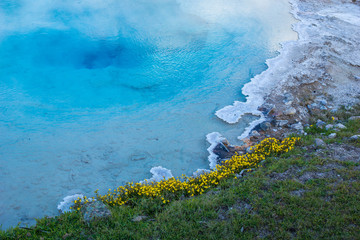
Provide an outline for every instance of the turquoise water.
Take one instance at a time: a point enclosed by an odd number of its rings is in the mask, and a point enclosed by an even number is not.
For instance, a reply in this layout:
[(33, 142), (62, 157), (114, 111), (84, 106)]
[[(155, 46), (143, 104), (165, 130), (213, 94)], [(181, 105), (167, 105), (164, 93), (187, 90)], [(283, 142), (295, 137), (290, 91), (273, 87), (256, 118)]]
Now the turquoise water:
[(208, 168), (205, 135), (217, 130), (234, 143), (252, 117), (247, 118), (235, 125), (227, 125), (214, 116), (215, 111), (235, 100), (245, 100), (245, 96), (241, 95), (241, 87), (255, 75), (266, 69), (265, 60), (275, 56), (280, 41), (293, 39), (294, 35), (290, 28), (294, 21), (289, 14), (289, 6), (286, 1), (268, 0), (248, 2), (244, 0), (179, 1), (171, 0), (80, 1), (5, 1), (0, 1), (0, 115), (0, 223), (5, 228), (15, 225), (20, 221), (24, 224), (33, 224), (36, 217), (57, 214), (56, 206), (63, 197), (77, 193), (91, 195), (95, 189), (105, 190), (122, 184), (127, 181), (137, 181), (150, 177), (149, 171), (152, 167), (161, 166), (171, 169), (174, 175), (190, 174), (199, 168)]

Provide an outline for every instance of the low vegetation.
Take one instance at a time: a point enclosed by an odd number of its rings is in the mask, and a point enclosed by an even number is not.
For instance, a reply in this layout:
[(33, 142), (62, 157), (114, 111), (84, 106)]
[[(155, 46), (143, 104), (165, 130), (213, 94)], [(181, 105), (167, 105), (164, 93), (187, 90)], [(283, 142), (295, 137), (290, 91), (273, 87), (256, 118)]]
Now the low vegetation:
[[(152, 200), (159, 203), (166, 204), (174, 200), (178, 200), (181, 198), (191, 197), (205, 193), (209, 188), (217, 186), (225, 179), (231, 177), (235, 177), (235, 173), (240, 173), (241, 170), (254, 168), (268, 156), (290, 151), (293, 149), (295, 144), (301, 138), (291, 137), (285, 139), (281, 142), (273, 138), (268, 138), (252, 148), (251, 152), (244, 155), (234, 155), (231, 159), (224, 161), (221, 165), (217, 165), (216, 169), (207, 173), (206, 172), (197, 177), (188, 177), (184, 175), (179, 178), (174, 177), (157, 182), (151, 182), (135, 183), (131, 182), (114, 190), (109, 189), (108, 193), (102, 196), (102, 195), (97, 194), (97, 199), (102, 201), (110, 206), (120, 206), (125, 204), (136, 205), (139, 200), (143, 199)], [(75, 209), (80, 210), (84, 202), (90, 202), (86, 196), (84, 200), (79, 198), (79, 199), (75, 201)]]
[[(37, 225), (27, 228), (17, 227), (0, 232), (0, 239), (360, 239), (360, 140), (352, 139), (351, 136), (360, 134), (360, 119), (348, 120), (349, 116), (360, 115), (360, 107), (350, 109), (344, 109), (332, 114), (325, 112), (313, 119), (313, 124), (306, 129), (306, 134), (300, 138), (293, 136), (281, 142), (274, 139), (267, 139), (255, 147), (251, 153), (235, 156), (211, 173), (207, 173), (198, 178), (181, 177), (155, 183), (136, 184), (131, 183), (96, 197), (108, 204), (113, 215), (106, 219), (95, 220), (89, 223), (84, 222), (80, 210), (50, 218), (39, 219)], [(340, 130), (322, 128), (315, 125), (318, 118), (328, 123), (342, 123), (347, 127)], [(314, 139), (323, 139), (324, 145), (316, 144)], [(246, 171), (240, 176), (241, 169), (252, 169), (255, 171)], [(80, 208), (83, 203), (77, 202), (76, 208)], [(336, 133), (335, 137), (329, 138), (331, 133)]]

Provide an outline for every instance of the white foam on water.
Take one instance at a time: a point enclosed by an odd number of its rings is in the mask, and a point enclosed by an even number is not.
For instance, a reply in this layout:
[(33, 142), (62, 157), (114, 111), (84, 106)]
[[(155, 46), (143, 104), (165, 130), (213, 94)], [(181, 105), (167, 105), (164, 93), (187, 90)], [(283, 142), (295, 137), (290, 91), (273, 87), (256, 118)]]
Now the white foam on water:
[(171, 170), (164, 168), (160, 166), (155, 167), (151, 168), (150, 173), (151, 171), (152, 177), (149, 179), (144, 180), (146, 181), (142, 181), (139, 183), (152, 182), (158, 182), (164, 180), (166, 180), (173, 177)]
[[(288, 73), (288, 61), (292, 58), (293, 46), (296, 46), (296, 41), (288, 41), (281, 43), (279, 54), (276, 58), (266, 60), (267, 70), (256, 76), (251, 79), (250, 82), (246, 83), (242, 89), (242, 94), (246, 96), (246, 101), (242, 102), (240, 101), (236, 101), (231, 105), (226, 106), (216, 111), (215, 115), (222, 120), (230, 124), (234, 124), (240, 121), (244, 115), (251, 114), (260, 118), (249, 123), (249, 124), (238, 138), (240, 140), (248, 136), (251, 130), (258, 124), (266, 120), (262, 112), (257, 109), (264, 103), (264, 97), (270, 93), (272, 89), (276, 87), (281, 81), (282, 76), (286, 76)], [(294, 10), (290, 11), (294, 14)]]
[(57, 207), (58, 210), (63, 213), (67, 212), (71, 212), (72, 210), (69, 208), (73, 206), (75, 200), (82, 199), (84, 198), (84, 195), (82, 194), (75, 194), (73, 195), (67, 196), (62, 199), (64, 200), (60, 202)]
[[(258, 110), (258, 107), (264, 103), (264, 98), (280, 81), (281, 76), (285, 76), (288, 72), (287, 64), (292, 55), (291, 56), (292, 51), (288, 51), (297, 43), (293, 42), (287, 42), (282, 44), (279, 56), (275, 58), (267, 60), (266, 62), (268, 69), (260, 74), (251, 79), (250, 83), (246, 83), (242, 89), (242, 93), (246, 96), (246, 102), (235, 101), (232, 105), (227, 106), (219, 110), (215, 113), (217, 117), (228, 123), (233, 124), (238, 122), (244, 115), (249, 114), (255, 115), (261, 118), (249, 124), (252, 126), (259, 123), (265, 120), (264, 116), (261, 111)], [(249, 133), (249, 128), (247, 128), (247, 133)], [(243, 138), (244, 134), (240, 137)]]
[(210, 155), (209, 154), (208, 158), (210, 169), (214, 169), (216, 167), (217, 163), (218, 156), (213, 152), (214, 148), (221, 142), (225, 140), (226, 140), (220, 133), (216, 132), (212, 132), (212, 133), (207, 134), (206, 139), (210, 144), (210, 147), (206, 150), (208, 151)]

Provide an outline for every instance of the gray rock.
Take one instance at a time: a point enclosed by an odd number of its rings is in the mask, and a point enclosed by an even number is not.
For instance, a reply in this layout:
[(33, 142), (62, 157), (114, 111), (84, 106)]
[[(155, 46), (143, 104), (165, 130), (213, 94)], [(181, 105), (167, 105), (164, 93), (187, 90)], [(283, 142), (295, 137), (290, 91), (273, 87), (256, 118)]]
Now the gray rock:
[(235, 148), (230, 145), (227, 145), (222, 142), (218, 143), (213, 150), (213, 153), (217, 155), (220, 159), (228, 159), (232, 157), (235, 153)]
[(339, 123), (335, 125), (336, 128), (341, 129), (346, 129), (346, 126), (342, 125), (344, 124)]
[(291, 128), (299, 131), (303, 130), (303, 126), (302, 123), (298, 122), (300, 123), (293, 124), (290, 126)]
[(291, 105), (294, 99), (294, 96), (292, 94), (288, 93), (286, 93), (285, 95), (284, 93), (284, 98), (283, 102), (287, 105)]
[(284, 111), (284, 114), (287, 115), (295, 115), (297, 111), (295, 108), (292, 107)]
[(261, 136), (259, 132), (255, 130), (254, 129), (251, 133), (251, 135), (257, 137)]
[(316, 103), (312, 103), (311, 105), (308, 105), (308, 108), (311, 109), (318, 109), (319, 107), (320, 106)]
[(351, 137), (350, 136), (350, 140), (357, 141), (355, 140), (360, 140), (360, 135), (355, 135)]
[(288, 124), (288, 120), (277, 120), (276, 123), (277, 126), (280, 127), (286, 126)]
[(353, 116), (348, 119), (350, 120), (360, 120), (360, 116)]
[(317, 127), (322, 128), (327, 124), (325, 122), (319, 119), (318, 118), (316, 125)]
[(239, 178), (245, 176), (243, 175), (247, 175), (245, 174), (249, 172), (247, 171), (251, 171), (254, 169), (249, 168), (251, 169), (243, 169), (239, 174), (235, 174), (236, 177)]
[(327, 110), (327, 107), (325, 106), (320, 106), (319, 109), (322, 110)]
[(266, 131), (271, 127), (271, 123), (269, 122), (262, 122), (259, 126), (261, 130)]
[(335, 125), (329, 124), (324, 127), (326, 128), (324, 129), (329, 130), (334, 128), (334, 126)]
[(317, 147), (321, 147), (326, 146), (325, 142), (321, 139), (317, 138), (315, 140), (315, 144)]
[(138, 216), (134, 218), (131, 220), (134, 222), (139, 222), (144, 220), (148, 218), (147, 216)]
[(244, 176), (240, 174), (235, 174), (236, 179), (237, 178), (240, 178)]
[(302, 189), (299, 190), (290, 192), (290, 196), (291, 195), (299, 197), (302, 197), (306, 191)]
[(223, 139), (221, 142), (223, 145), (228, 146), (230, 145), (229, 141), (227, 139)]
[(317, 102), (322, 105), (325, 106), (327, 105), (327, 101), (323, 99), (318, 99)]
[(328, 136), (331, 140), (332, 139), (334, 138), (338, 135), (336, 133), (333, 133)]
[(94, 219), (105, 218), (109, 217), (112, 215), (111, 212), (105, 204), (101, 201), (94, 201), (83, 205), (83, 207), (81, 209), (81, 213), (83, 214), (83, 218), (85, 222), (89, 223), (90, 221)]

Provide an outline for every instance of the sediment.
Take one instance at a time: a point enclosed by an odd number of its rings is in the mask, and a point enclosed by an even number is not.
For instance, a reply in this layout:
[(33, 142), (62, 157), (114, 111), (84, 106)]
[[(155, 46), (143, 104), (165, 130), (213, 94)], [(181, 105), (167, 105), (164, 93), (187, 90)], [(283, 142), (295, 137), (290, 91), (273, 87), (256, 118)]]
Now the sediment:
[(241, 102), (235, 101), (233, 105), (224, 107), (216, 112), (217, 117), (229, 123), (236, 123), (244, 115), (249, 113), (260, 117), (252, 122), (239, 139), (244, 141), (247, 145), (251, 142), (255, 143), (267, 137), (283, 138), (292, 133), (304, 133), (303, 128), (309, 125), (310, 118), (324, 110), (336, 112), (341, 105), (348, 108), (360, 102), (360, 1), (346, 0), (289, 0), (292, 6), (292, 14), (299, 21), (292, 27), (298, 34), (299, 40), (283, 43), (278, 57), (267, 61), (268, 69), (251, 80), (242, 90), (244, 95), (247, 95), (247, 102)]

